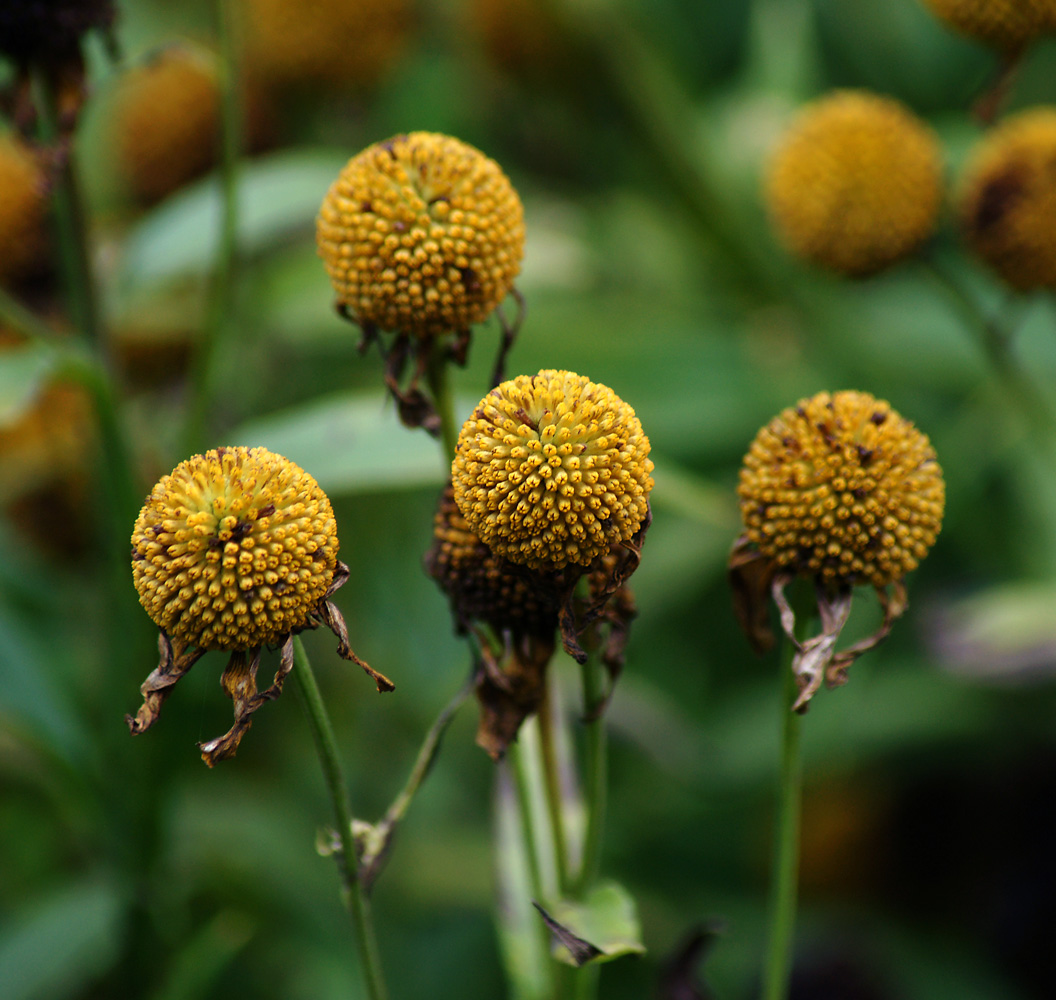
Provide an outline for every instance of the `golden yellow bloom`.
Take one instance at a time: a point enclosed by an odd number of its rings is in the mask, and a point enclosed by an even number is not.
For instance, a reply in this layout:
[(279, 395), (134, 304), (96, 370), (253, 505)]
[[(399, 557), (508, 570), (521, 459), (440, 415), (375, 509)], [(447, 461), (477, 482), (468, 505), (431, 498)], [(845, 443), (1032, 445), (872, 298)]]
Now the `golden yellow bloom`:
[(211, 168), (217, 157), (220, 103), (216, 62), (211, 53), (179, 42), (158, 50), (144, 63), (129, 70), (118, 83), (112, 123), (114, 142), (122, 173), (135, 197), (147, 202), (160, 200)]
[(249, 72), (263, 81), (278, 84), (309, 82), (333, 85), (371, 85), (402, 55), (412, 26), (412, 8), (408, 0), (317, 0), (306, 4), (295, 4), (285, 0), (243, 0), (246, 11), (247, 61)]
[(327, 594), (337, 563), (338, 542), (331, 504), (314, 479), (295, 464), (265, 449), (220, 448), (184, 461), (154, 487), (139, 515), (132, 536), (134, 582), (144, 608), (166, 635), (179, 643), (204, 649), (247, 650), (274, 643), (305, 627)]
[(1007, 282), (1019, 290), (1056, 286), (1056, 187), (1054, 169), (1056, 162), (1056, 107), (1041, 107), (1017, 114), (986, 135), (970, 159), (958, 199), (959, 213), (966, 238), (973, 250)]
[(1002, 50), (1013, 51), (1021, 48), (1044, 32), (1053, 28), (1056, 15), (1056, 4), (1051, 0), (922, 0), (936, 16), (960, 33)]
[(46, 246), (46, 214), (47, 204), (45, 178), (38, 161), (27, 147), (10, 136), (0, 136), (0, 284), (5, 285), (30, 273), (40, 266)]
[(786, 410), (759, 432), (745, 457), (738, 492), (748, 542), (782, 569), (838, 585), (868, 582), (879, 588), (896, 581), (915, 568), (934, 543), (941, 526), (945, 494), (942, 473), (928, 438), (890, 408), (889, 404), (862, 392), (821, 393)]
[(349, 161), (323, 201), (317, 223), (318, 246), (341, 307), (347, 309), (360, 326), (428, 337), (450, 331), (462, 331), (486, 318), (503, 300), (519, 272), (524, 242), (523, 208), (515, 190), (496, 163), (474, 148), (452, 137), (417, 131), (373, 145)]
[(792, 253), (839, 272), (861, 276), (873, 273), (910, 254), (931, 235), (936, 225), (942, 196), (942, 162), (938, 143), (933, 131), (896, 100), (860, 91), (838, 91), (807, 106), (782, 140), (771, 161), (766, 184), (766, 200), (771, 218), (780, 237)]
[(585, 567), (616, 544), (629, 542), (648, 519), (648, 496), (653, 484), (649, 442), (633, 409), (606, 387), (569, 371), (544, 370), (533, 376), (520, 376), (493, 389), (480, 403), (461, 431), (452, 470), (455, 500), (471, 529), (498, 555), (536, 570), (557, 570), (569, 565)]

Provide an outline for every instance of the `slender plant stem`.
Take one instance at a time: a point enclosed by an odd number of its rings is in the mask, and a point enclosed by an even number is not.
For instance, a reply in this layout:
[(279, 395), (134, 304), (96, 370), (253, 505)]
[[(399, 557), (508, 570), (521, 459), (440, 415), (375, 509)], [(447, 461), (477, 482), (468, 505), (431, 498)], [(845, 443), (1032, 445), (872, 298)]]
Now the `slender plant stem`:
[(554, 709), (553, 698), (554, 692), (554, 679), (551, 670), (538, 711), (540, 757), (545, 787), (548, 817), (553, 841), (558, 893), (563, 897), (568, 893), (571, 883), (567, 837), (563, 813), (563, 800), (556, 744), (556, 726), (559, 722)]
[(432, 347), (426, 370), (426, 376), (437, 412), (441, 422), (441, 439), (444, 456), (449, 463), (454, 459), (459, 431), (454, 414), (453, 402), (448, 375), (446, 349), (439, 341)]
[(528, 863), (533, 898), (538, 901), (546, 900), (547, 894), (543, 879), (538, 840), (534, 824), (535, 811), (532, 792), (533, 782), (528, 770), (528, 764), (522, 744), (516, 744), (511, 750), (513, 776), (521, 822), (522, 831)]
[(358, 877), (356, 849), (352, 833), (352, 814), (347, 785), (341, 764), (331, 723), (301, 639), (298, 635), (294, 640), (294, 675), (303, 698), (303, 703), (333, 806), (336, 825), (342, 848), (338, 860), (345, 902), (350, 912), (369, 1000), (387, 1000), (388, 994), (383, 976), (368, 900)]
[(798, 689), (792, 668), (794, 647), (786, 637), (782, 648), (781, 667), (783, 679), (781, 703), (782, 725), (775, 854), (772, 884), (769, 942), (764, 975), (763, 1000), (785, 1000), (788, 995), (792, 965), (794, 928), (797, 906), (802, 774), (800, 750), (800, 733), (802, 716), (790, 710)]
[(237, 44), (237, 0), (218, 0), (216, 15), (216, 30), (220, 61), (221, 142), (219, 171), (221, 202), (221, 221), (205, 323), (192, 375), (192, 394), (185, 433), (187, 452), (197, 451), (204, 447), (208, 429), (208, 418), (224, 344), (234, 329), (235, 283), (237, 267), (238, 213), (238, 172), (242, 130), (242, 115)]
[(581, 897), (587, 894), (597, 879), (600, 868), (600, 859), (607, 806), (607, 735), (603, 716), (598, 710), (604, 696), (602, 669), (593, 651), (582, 669), (584, 709), (589, 720), (586, 724), (586, 760), (585, 787), (587, 818), (582, 864), (576, 886), (576, 893)]

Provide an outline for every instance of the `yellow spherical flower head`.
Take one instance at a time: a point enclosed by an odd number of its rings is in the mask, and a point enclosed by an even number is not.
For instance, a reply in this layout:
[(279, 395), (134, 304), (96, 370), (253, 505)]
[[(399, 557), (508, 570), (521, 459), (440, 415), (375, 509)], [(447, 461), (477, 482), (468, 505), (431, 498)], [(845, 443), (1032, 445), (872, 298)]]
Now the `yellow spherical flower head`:
[(1009, 284), (1019, 290), (1056, 286), (1056, 109), (1045, 106), (1020, 113), (990, 132), (976, 149), (966, 169), (958, 201), (962, 227), (970, 247)]
[[(136, 718), (127, 720), (134, 734), (151, 726), (172, 686), (207, 649), (233, 651), (221, 684), (236, 704), (236, 724), (226, 736), (201, 746), (208, 764), (233, 754), (254, 710), (264, 701), (277, 696), (292, 664), (292, 634), (326, 624), (339, 636), (339, 653), (362, 664), (376, 680), (381, 691), (392, 684), (371, 670), (350, 651), (343, 619), (329, 598), (348, 577), (347, 567), (337, 561), (338, 543), (334, 516), (329, 500), (313, 478), (296, 464), (263, 448), (219, 448), (183, 462), (155, 485), (138, 517), (132, 535), (133, 579), (142, 604), (161, 631), (162, 662), (141, 688), (145, 701)], [(270, 689), (258, 693), (255, 678), (263, 645), (282, 645), (281, 666)]]
[(280, 85), (311, 82), (333, 86), (350, 85), (370, 86), (402, 55), (412, 26), (413, 12), (409, 0), (316, 0), (309, 4), (292, 4), (287, 0), (245, 0), (247, 36), (247, 65), (250, 73), (265, 82)]
[(42, 265), (46, 247), (46, 180), (40, 165), (28, 147), (10, 136), (0, 136), (0, 285), (5, 285), (28, 276)]
[(911, 254), (936, 228), (942, 195), (942, 164), (938, 141), (931, 129), (897, 101), (867, 92), (838, 91), (807, 106), (781, 141), (769, 166), (765, 195), (770, 215), (779, 236), (792, 253), (838, 272), (858, 276), (872, 274)]
[(498, 555), (538, 571), (555, 571), (570, 566), (586, 568), (615, 544), (628, 544), (648, 521), (648, 497), (653, 484), (649, 442), (633, 409), (605, 386), (568, 371), (544, 370), (533, 376), (519, 376), (490, 391), (461, 429), (452, 471), (455, 501), (472, 530)]
[(449, 136), (416, 131), (373, 145), (349, 161), (324, 199), (317, 221), (318, 246), (339, 303), (361, 327), (403, 332), (421, 338), (464, 329), (487, 318), (508, 294), (520, 269), (524, 240), (523, 210), (518, 195), (498, 165), (475, 148)]
[(1053, 27), (1054, 7), (1052, 0), (922, 0), (936, 16), (958, 32), (1004, 51), (1015, 51), (1022, 48), (1045, 31)]
[(160, 200), (210, 169), (216, 160), (219, 136), (220, 102), (217, 64), (211, 53), (185, 43), (174, 43), (152, 53), (146, 61), (128, 71), (118, 83), (111, 126), (121, 172), (134, 197), (148, 203)]
[(879, 588), (898, 580), (918, 565), (935, 541), (941, 525), (944, 506), (944, 481), (929, 439), (887, 405), (864, 392), (821, 393), (786, 410), (759, 432), (743, 462), (738, 493), (748, 541), (783, 569), (835, 584), (871, 583)]

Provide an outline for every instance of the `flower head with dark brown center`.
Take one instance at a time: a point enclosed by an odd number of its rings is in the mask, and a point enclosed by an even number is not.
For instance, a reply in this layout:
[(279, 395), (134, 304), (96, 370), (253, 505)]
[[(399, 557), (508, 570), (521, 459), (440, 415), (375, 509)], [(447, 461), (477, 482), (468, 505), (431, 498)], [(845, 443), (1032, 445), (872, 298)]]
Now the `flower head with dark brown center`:
[(911, 254), (935, 229), (942, 197), (942, 164), (938, 141), (931, 129), (897, 101), (863, 91), (837, 91), (807, 106), (779, 144), (770, 164), (766, 187), (767, 206), (778, 235), (793, 254), (847, 275), (869, 275)]
[[(906, 603), (903, 579), (928, 554), (941, 528), (945, 497), (944, 479), (929, 439), (883, 401), (861, 392), (819, 393), (784, 411), (759, 432), (744, 459), (738, 491), (745, 532), (731, 554), (730, 570), (742, 623), (758, 648), (772, 643), (765, 603), (770, 592), (782, 609), (782, 626), (791, 612), (782, 590), (797, 575), (815, 581), (825, 641), (812, 645), (813, 657), (801, 657), (796, 663), (804, 687), (797, 707), (805, 706), (825, 672), (830, 684), (842, 683), (847, 667), (859, 653), (882, 639)], [(872, 640), (834, 656), (835, 640), (849, 613), (851, 588), (858, 583), (874, 586), (886, 611), (884, 625)]]
[[(329, 598), (348, 578), (348, 568), (337, 560), (336, 524), (329, 500), (313, 478), (294, 463), (263, 448), (219, 448), (183, 462), (155, 485), (136, 521), (132, 538), (133, 578), (141, 603), (160, 629), (161, 663), (141, 688), (145, 700), (136, 717), (127, 719), (133, 734), (151, 727), (173, 685), (210, 648), (233, 653), (221, 683), (236, 705), (235, 725), (225, 736), (202, 745), (203, 757), (209, 765), (234, 754), (255, 710), (265, 701), (277, 697), (292, 665), (292, 635), (325, 623), (339, 638), (339, 654), (360, 664), (373, 676), (380, 690), (392, 690), (392, 683), (360, 661), (350, 649), (343, 617)], [(270, 688), (258, 693), (255, 677), (264, 645), (282, 647), (281, 665)]]
[(986, 135), (969, 159), (958, 200), (962, 229), (971, 248), (1011, 286), (1022, 291), (1040, 288), (1056, 288), (1056, 184), (1052, 183), (1056, 170), (1056, 107), (1039, 107), (1014, 115)]

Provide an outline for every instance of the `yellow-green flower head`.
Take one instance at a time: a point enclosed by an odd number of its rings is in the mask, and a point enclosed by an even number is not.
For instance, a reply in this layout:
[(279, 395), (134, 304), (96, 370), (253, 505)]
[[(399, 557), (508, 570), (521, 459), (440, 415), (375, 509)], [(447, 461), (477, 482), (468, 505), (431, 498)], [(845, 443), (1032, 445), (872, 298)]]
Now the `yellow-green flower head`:
[(45, 247), (46, 209), (45, 178), (39, 163), (27, 147), (10, 136), (0, 136), (0, 285), (5, 285), (12, 281), (26, 276), (40, 265)]
[(360, 325), (425, 337), (463, 329), (486, 318), (503, 301), (520, 269), (524, 240), (523, 209), (518, 195), (498, 165), (475, 148), (446, 135), (416, 131), (371, 146), (349, 161), (325, 197), (317, 220), (317, 243), (341, 307), (345, 307)]
[(113, 140), (122, 174), (134, 196), (146, 202), (158, 201), (208, 170), (216, 160), (219, 133), (220, 101), (216, 60), (210, 52), (184, 43), (175, 43), (158, 50), (143, 63), (129, 70), (118, 83), (112, 120)]
[(958, 32), (993, 47), (1006, 51), (1018, 50), (1046, 31), (1056, 26), (1056, 4), (1051, 0), (922, 0), (936, 16)]
[(935, 231), (942, 197), (942, 164), (938, 140), (930, 128), (894, 99), (860, 91), (837, 91), (808, 105), (782, 139), (770, 163), (765, 192), (768, 210), (778, 235), (792, 253), (833, 270), (850, 275), (869, 275), (909, 255)]
[(941, 528), (946, 487), (929, 439), (882, 401), (860, 391), (830, 393), (823, 392), (783, 412), (759, 432), (744, 460), (738, 492), (748, 541), (783, 569), (834, 584), (870, 583), (879, 588), (899, 580), (925, 557)]
[(967, 166), (958, 199), (959, 214), (966, 239), (974, 251), (1008, 283), (1019, 290), (1056, 286), (1056, 107), (1042, 107), (1019, 113), (988, 133), (975, 150)]
[(629, 541), (646, 521), (653, 463), (649, 458), (650, 444), (633, 409), (605, 386), (569, 371), (545, 370), (533, 376), (521, 376), (497, 386), (480, 403), (461, 429), (452, 470), (455, 501), (470, 527), (497, 555), (539, 571), (559, 570), (568, 565), (586, 567), (614, 545)]
[(557, 591), (533, 586), (525, 571), (496, 554), (475, 535), (455, 503), (450, 483), (443, 492), (434, 519), (433, 543), (426, 557), (426, 569), (448, 597), (461, 630), (476, 622), (486, 622), (500, 633), (508, 629), (517, 634), (552, 638), (557, 627), (557, 607), (552, 595)]
[(275, 642), (304, 627), (323, 599), (334, 575), (339, 545), (330, 501), (311, 475), (290, 461), (263, 448), (220, 448), (188, 459), (157, 483), (141, 510), (132, 535), (134, 581), (142, 605), (161, 630), (174, 641), (204, 649), (244, 650)]
[(413, 13), (409, 0), (314, 0), (310, 3), (292, 3), (287, 0), (243, 0), (246, 8), (247, 62), (249, 73), (272, 85), (311, 82), (332, 86), (373, 84), (402, 55), (412, 27)]

